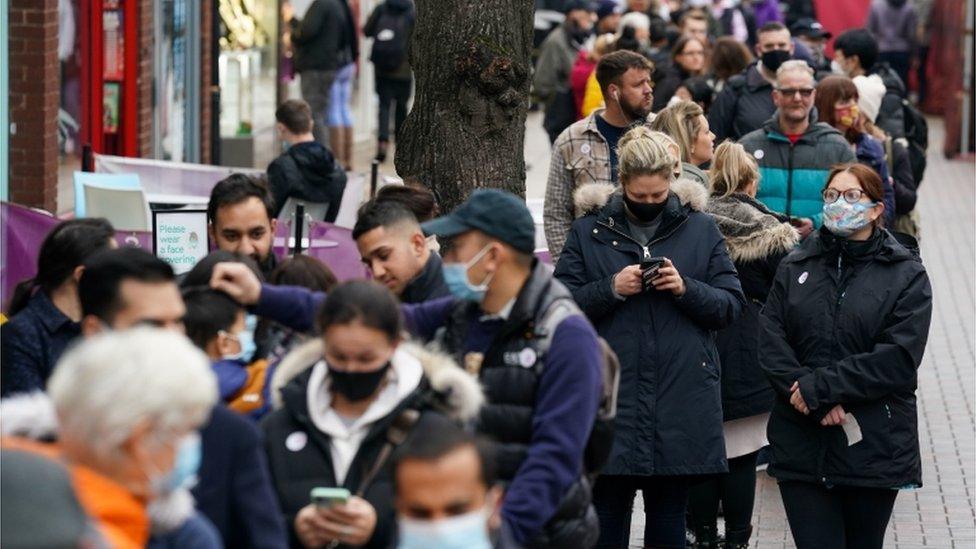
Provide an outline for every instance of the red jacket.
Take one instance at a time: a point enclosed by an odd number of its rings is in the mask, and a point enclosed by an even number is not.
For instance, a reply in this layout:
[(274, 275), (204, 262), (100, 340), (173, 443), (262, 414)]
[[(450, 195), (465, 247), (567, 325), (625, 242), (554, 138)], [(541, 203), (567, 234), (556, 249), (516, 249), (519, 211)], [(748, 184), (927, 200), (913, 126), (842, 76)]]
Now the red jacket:
[(578, 54), (573, 66), (570, 77), (570, 84), (573, 94), (576, 111), (577, 120), (582, 119), (582, 107), (587, 81), (590, 75), (596, 69), (596, 63), (591, 60), (589, 51), (581, 49)]

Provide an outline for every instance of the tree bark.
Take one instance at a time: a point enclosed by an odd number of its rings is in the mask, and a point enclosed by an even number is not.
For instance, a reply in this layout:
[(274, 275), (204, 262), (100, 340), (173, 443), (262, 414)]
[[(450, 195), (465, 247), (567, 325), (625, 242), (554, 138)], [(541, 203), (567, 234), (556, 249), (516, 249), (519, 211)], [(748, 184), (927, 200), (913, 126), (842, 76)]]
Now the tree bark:
[(413, 106), (398, 137), (395, 160), (398, 174), (406, 180), (417, 180), (435, 192), (442, 211), (449, 211), (465, 199), (472, 190), (484, 187), (499, 188), (525, 196), (524, 137), (530, 79), (533, 0), (416, 0), (417, 16), (410, 47), (410, 59), (416, 78), (416, 92)]

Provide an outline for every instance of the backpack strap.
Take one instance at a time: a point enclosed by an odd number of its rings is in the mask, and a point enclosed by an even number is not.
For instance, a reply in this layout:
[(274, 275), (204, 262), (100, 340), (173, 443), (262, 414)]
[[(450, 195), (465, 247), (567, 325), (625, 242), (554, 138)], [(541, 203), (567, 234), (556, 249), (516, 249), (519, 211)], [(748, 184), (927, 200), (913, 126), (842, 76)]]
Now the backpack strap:
[(420, 411), (409, 407), (399, 414), (388, 427), (386, 433), (386, 442), (369, 470), (362, 480), (356, 492), (356, 496), (363, 497), (365, 493), (379, 472), (389, 459), (393, 451), (404, 442), (412, 429), (420, 418)]
[[(601, 360), (602, 393), (598, 410), (598, 419), (609, 420), (615, 418), (616, 413), (620, 374), (620, 363), (615, 353), (604, 339), (598, 336), (597, 338), (600, 346)], [(551, 343), (555, 330), (562, 321), (574, 315), (584, 316), (572, 298), (564, 297), (555, 300), (549, 306), (537, 326), (537, 331), (544, 341), (543, 349), (547, 351)]]

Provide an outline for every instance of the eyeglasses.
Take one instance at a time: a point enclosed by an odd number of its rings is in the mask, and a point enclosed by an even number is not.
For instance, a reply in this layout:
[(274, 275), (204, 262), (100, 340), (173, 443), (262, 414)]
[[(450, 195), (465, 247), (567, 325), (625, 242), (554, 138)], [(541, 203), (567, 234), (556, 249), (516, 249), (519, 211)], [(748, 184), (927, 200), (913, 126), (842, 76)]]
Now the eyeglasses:
[(829, 188), (822, 191), (822, 195), (823, 201), (828, 204), (831, 204), (838, 201), (841, 195), (847, 203), (852, 204), (859, 202), (866, 193), (860, 189), (853, 188), (842, 191), (838, 191), (837, 189)]
[(815, 91), (814, 88), (777, 88), (777, 91), (781, 94), (787, 97), (794, 97), (798, 92), (802, 98), (809, 98), (813, 93)]

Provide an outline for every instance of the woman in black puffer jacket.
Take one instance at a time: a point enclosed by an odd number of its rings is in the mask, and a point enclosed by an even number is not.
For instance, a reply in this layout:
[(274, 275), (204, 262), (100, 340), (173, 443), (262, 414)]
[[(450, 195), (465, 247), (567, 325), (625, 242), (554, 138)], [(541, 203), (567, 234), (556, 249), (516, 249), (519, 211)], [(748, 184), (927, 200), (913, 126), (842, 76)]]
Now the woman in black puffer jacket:
[(824, 193), (824, 226), (782, 261), (760, 319), (762, 330), (759, 360), (777, 395), (767, 430), (772, 452), (769, 473), (777, 478), (797, 549), (832, 547), (880, 548), (898, 489), (921, 486), (921, 478), (916, 406), (917, 370), (922, 358), (931, 319), (932, 295), (927, 274), (919, 259), (880, 227), (884, 206), (881, 180), (873, 170), (861, 165), (843, 165), (831, 171)]
[(725, 548), (732, 549), (748, 548), (752, 530), (751, 521), (755, 492), (757, 453), (766, 443), (766, 427), (775, 396), (759, 365), (759, 314), (767, 296), (779, 263), (798, 243), (798, 234), (786, 217), (772, 212), (754, 198), (759, 182), (759, 170), (753, 157), (739, 144), (727, 142), (717, 147), (710, 175), (710, 196), (706, 210), (716, 222), (738, 272), (741, 285), (747, 299), (742, 316), (730, 326), (716, 333), (716, 343), (721, 363), (721, 383), (725, 441), (729, 471), (696, 486), (690, 491), (689, 510), (697, 546), (705, 549), (718, 547), (717, 514), (720, 501), (725, 519)]

